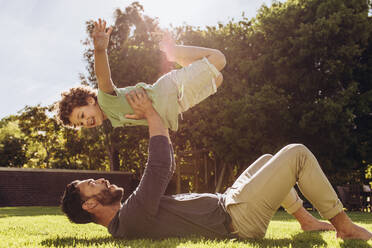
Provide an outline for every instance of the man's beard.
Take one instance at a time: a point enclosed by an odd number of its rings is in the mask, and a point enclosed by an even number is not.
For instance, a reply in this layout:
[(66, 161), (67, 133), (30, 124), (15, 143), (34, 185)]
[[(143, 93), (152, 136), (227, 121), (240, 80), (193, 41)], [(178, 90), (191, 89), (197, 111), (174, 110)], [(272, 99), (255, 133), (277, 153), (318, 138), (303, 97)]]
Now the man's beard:
[(123, 196), (124, 190), (121, 188), (116, 188), (113, 192), (108, 189), (104, 189), (99, 195), (99, 197), (97, 197), (97, 199), (103, 206), (108, 205), (112, 205), (113, 203), (120, 202)]

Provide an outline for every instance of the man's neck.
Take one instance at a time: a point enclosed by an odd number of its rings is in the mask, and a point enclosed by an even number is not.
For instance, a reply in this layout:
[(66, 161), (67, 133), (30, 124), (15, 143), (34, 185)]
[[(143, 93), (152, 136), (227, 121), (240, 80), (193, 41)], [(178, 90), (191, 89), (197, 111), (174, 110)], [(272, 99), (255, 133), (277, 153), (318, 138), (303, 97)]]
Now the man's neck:
[(102, 208), (100, 212), (96, 214), (96, 223), (106, 227), (108, 227), (108, 226), (119, 210), (121, 206), (121, 204), (119, 201), (117, 204), (106, 206)]

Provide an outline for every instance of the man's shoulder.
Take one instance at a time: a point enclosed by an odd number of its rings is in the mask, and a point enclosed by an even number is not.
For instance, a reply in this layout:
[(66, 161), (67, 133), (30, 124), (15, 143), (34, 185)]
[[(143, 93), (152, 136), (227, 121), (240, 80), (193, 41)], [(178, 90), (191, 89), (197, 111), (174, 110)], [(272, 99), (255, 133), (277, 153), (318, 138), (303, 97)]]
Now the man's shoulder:
[(143, 203), (138, 195), (138, 193), (136, 189), (124, 202), (119, 210), (119, 216), (121, 220), (121, 218), (125, 218), (128, 216), (133, 216), (144, 211), (143, 207)]
[(136, 199), (135, 194), (132, 194), (122, 205), (112, 220), (107, 228), (109, 232), (113, 237), (122, 238), (127, 238), (131, 236), (131, 234), (136, 228), (145, 219), (147, 214), (142, 205), (141, 202)]

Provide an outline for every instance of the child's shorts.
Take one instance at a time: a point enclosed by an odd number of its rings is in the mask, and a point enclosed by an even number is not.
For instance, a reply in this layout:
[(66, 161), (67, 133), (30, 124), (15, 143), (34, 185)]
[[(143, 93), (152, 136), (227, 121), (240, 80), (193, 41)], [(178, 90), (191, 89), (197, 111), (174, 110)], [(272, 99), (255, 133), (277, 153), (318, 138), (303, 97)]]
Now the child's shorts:
[(220, 73), (213, 64), (210, 63), (206, 57), (202, 59), (194, 62), (187, 66), (180, 69), (171, 71), (170, 74), (170, 78), (176, 83), (178, 90), (178, 99), (180, 107), (180, 113), (184, 112), (199, 103), (212, 94), (216, 93), (217, 89), (215, 80), (219, 75)]

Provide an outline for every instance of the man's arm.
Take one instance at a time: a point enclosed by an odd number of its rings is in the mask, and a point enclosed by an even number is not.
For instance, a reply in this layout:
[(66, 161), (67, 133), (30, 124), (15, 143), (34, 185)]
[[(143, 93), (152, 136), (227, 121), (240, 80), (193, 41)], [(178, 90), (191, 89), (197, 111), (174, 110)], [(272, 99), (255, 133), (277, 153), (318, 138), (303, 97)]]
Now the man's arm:
[(144, 89), (140, 88), (139, 89), (133, 90), (126, 95), (126, 99), (132, 108), (135, 114), (129, 114), (125, 115), (126, 118), (135, 119), (146, 119), (148, 123), (149, 128), (149, 132), (150, 138), (154, 136), (161, 135), (166, 136), (170, 142), (168, 129), (164, 125), (162, 120), (159, 115), (155, 110), (152, 105), (151, 101), (148, 97)]
[(161, 197), (163, 196), (168, 185), (170, 176), (173, 173), (172, 168), (172, 154), (168, 131), (165, 127), (158, 113), (154, 110), (150, 100), (147, 96), (144, 90), (135, 90), (126, 95), (128, 101), (134, 111), (134, 113), (138, 118), (143, 117), (147, 119), (149, 126), (150, 139), (149, 144), (149, 152), (148, 161), (139, 185), (133, 194), (132, 201), (138, 201), (148, 214), (154, 215), (157, 213)]
[(98, 88), (104, 92), (110, 94), (114, 94), (114, 89), (108, 60), (107, 51), (110, 35), (112, 31), (112, 27), (109, 27), (106, 32), (106, 21), (99, 19), (98, 22), (94, 22), (94, 28), (92, 36), (94, 43), (94, 59), (95, 73), (97, 78), (98, 84)]
[(160, 50), (164, 52), (168, 60), (179, 64), (184, 67), (194, 62), (194, 61), (202, 59), (204, 57), (220, 71), (224, 68), (226, 64), (226, 60), (224, 55), (220, 50), (215, 49), (193, 46), (176, 45), (174, 40), (170, 34), (170, 33), (166, 32), (163, 37), (159, 44)]

